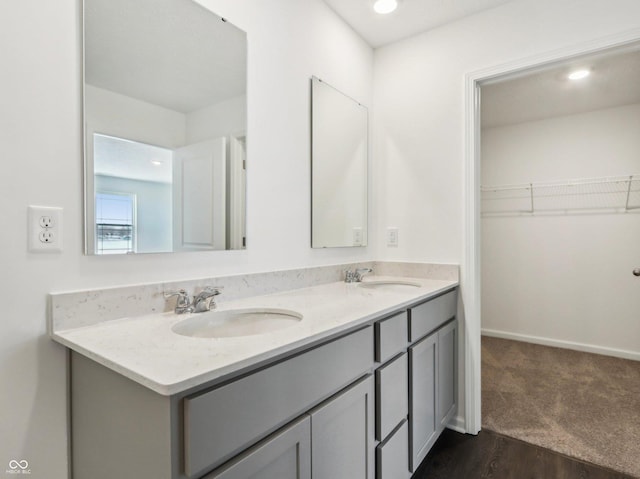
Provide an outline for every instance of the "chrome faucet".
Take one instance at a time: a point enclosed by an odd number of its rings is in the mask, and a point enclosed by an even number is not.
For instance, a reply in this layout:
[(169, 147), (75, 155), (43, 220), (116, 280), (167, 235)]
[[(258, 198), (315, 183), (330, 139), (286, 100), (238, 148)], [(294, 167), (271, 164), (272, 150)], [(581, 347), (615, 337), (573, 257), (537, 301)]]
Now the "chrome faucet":
[(207, 286), (199, 293), (191, 299), (190, 295), (183, 289), (173, 292), (165, 292), (163, 296), (167, 299), (177, 295), (177, 302), (174, 310), (176, 314), (195, 313), (207, 312), (216, 307), (214, 299), (217, 295), (221, 294), (222, 287), (213, 287)]
[(193, 305), (194, 311), (196, 313), (209, 311), (216, 308), (215, 296), (220, 295), (222, 287), (213, 287), (207, 286), (198, 294), (194, 296)]
[(187, 292), (183, 289), (173, 292), (165, 292), (164, 295), (165, 299), (168, 299), (174, 296), (177, 296), (177, 300), (175, 308), (175, 313), (178, 314), (190, 313), (194, 311), (191, 299)]
[(361, 282), (365, 274), (373, 272), (373, 269), (369, 268), (359, 268), (355, 270), (345, 270), (345, 283)]
[(370, 268), (360, 268), (355, 270), (355, 278), (356, 282), (361, 282), (365, 274), (372, 273), (374, 269)]

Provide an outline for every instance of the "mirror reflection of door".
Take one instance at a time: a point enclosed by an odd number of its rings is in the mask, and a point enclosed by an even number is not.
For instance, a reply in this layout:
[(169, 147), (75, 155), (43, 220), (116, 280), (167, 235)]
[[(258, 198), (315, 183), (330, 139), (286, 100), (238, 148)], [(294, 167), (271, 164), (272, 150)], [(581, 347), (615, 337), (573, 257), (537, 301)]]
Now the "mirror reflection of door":
[(227, 237), (227, 249), (242, 249), (246, 247), (245, 199), (246, 183), (246, 136), (232, 136), (231, 135), (229, 143), (229, 165), (228, 172), (229, 176), (228, 189), (227, 217), (229, 218)]
[(226, 221), (225, 217), (226, 207), (226, 157), (227, 141), (224, 137), (201, 142), (176, 149), (174, 169), (175, 180), (173, 184), (174, 198), (174, 235), (175, 251), (183, 251), (203, 249), (211, 249), (222, 250), (226, 249)]

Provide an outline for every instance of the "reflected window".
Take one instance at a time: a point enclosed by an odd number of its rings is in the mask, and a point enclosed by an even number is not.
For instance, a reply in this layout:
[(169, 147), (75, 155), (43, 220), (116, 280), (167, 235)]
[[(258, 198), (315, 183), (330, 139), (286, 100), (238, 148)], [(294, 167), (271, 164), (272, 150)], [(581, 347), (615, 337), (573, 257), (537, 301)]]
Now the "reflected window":
[(96, 211), (96, 254), (118, 254), (135, 253), (136, 226), (135, 221), (135, 195), (124, 193), (104, 193), (98, 192), (95, 199)]

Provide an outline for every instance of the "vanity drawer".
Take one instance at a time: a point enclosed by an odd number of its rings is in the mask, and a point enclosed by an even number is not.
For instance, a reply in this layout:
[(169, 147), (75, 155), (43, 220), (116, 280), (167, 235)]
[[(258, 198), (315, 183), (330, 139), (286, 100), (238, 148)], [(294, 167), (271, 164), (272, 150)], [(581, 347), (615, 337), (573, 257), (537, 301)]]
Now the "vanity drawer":
[(398, 429), (397, 429), (389, 439), (376, 447), (376, 479), (408, 479), (410, 475), (408, 461), (409, 456), (408, 451), (408, 425), (406, 419)]
[(311, 479), (311, 447), (310, 418), (306, 416), (274, 434), (215, 471), (203, 477), (202, 479), (242, 479), (260, 477), (265, 477), (283, 479), (291, 478), (302, 479)]
[(244, 377), (214, 390), (186, 398), (184, 402), (184, 436), (185, 472), (188, 477), (193, 477), (220, 464), (333, 394), (373, 367), (371, 352), (373, 341), (373, 328), (369, 326), (363, 329)]
[(457, 290), (455, 290), (414, 307), (410, 311), (410, 341), (413, 342), (428, 334), (455, 316), (457, 307)]
[(407, 312), (405, 311), (375, 323), (375, 335), (376, 339), (375, 350), (375, 358), (377, 363), (383, 363), (405, 349), (408, 341), (408, 321)]
[(406, 352), (401, 355), (386, 365), (376, 370), (376, 439), (382, 441), (408, 415), (408, 357)]

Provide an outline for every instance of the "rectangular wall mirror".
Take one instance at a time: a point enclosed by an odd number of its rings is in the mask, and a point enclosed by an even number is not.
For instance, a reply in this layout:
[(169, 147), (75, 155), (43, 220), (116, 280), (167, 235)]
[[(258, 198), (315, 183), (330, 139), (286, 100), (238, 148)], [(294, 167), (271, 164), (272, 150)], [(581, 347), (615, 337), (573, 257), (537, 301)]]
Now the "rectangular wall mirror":
[(241, 249), (245, 247), (246, 121), (246, 72), (247, 42), (245, 32), (191, 0), (84, 0), (84, 76), (85, 250), (87, 254), (124, 254)]
[(367, 246), (367, 193), (368, 151), (368, 113), (367, 108), (314, 76), (311, 81), (312, 85), (312, 215), (312, 248)]

